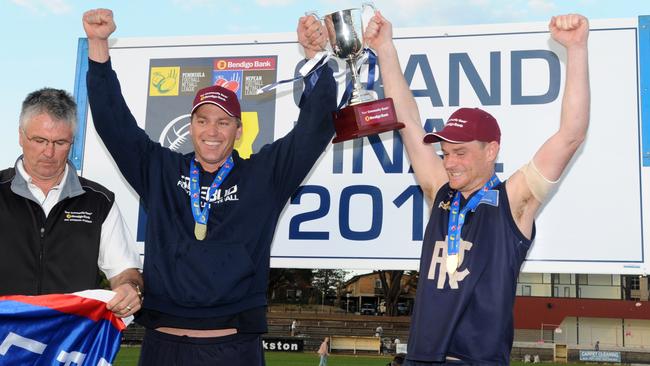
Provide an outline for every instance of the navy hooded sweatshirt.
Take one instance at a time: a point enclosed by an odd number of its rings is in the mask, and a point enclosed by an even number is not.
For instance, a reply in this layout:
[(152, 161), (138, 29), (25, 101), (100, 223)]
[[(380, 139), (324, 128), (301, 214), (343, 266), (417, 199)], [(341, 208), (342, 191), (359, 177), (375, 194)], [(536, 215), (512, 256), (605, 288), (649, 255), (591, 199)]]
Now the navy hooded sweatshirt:
[[(287, 201), (303, 180), (331, 140), (334, 132), (331, 113), (336, 107), (336, 89), (331, 69), (322, 67), (317, 83), (302, 96), (300, 114), (296, 125), (287, 135), (264, 147), (248, 159), (243, 159), (233, 150), (234, 167), (220, 187), (209, 199), (211, 206), (205, 241), (196, 240), (194, 232), (195, 221), (190, 206), (189, 188), (189, 167), (195, 153), (182, 155), (153, 142), (137, 124), (123, 98), (118, 79), (109, 62), (99, 64), (90, 60), (87, 78), (88, 95), (95, 128), (126, 180), (139, 195), (147, 214), (144, 269), (144, 304), (140, 323), (151, 328), (162, 326), (197, 329), (213, 329), (235, 327), (242, 333), (259, 333), (267, 331), (265, 309), (271, 244), (278, 219)], [(200, 169), (202, 200), (215, 175)]]

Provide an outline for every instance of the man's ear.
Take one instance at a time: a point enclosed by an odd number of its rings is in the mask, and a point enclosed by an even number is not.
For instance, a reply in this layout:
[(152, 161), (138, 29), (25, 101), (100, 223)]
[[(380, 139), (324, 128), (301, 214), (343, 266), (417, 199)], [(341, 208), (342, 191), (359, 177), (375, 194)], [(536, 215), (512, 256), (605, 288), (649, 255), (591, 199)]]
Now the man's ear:
[(18, 128), (19, 140), (19, 144), (22, 148), (23, 147), (24, 137), (25, 137), (23, 132), (22, 131), (20, 127)]
[(239, 140), (241, 137), (243, 133), (243, 122), (242, 125), (241, 123), (237, 129), (236, 136), (236, 140)]
[(487, 143), (486, 149), (487, 155), (488, 160), (492, 161), (496, 161), (500, 148), (500, 146), (498, 142), (494, 141)]

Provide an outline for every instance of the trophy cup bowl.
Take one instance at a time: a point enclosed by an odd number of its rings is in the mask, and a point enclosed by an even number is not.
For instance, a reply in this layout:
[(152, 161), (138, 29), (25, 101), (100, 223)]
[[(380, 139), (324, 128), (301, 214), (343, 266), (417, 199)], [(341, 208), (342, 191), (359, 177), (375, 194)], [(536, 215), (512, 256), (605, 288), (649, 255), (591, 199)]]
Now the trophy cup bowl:
[(337, 57), (346, 61), (347, 67), (351, 70), (352, 86), (353, 84), (352, 94), (349, 105), (353, 105), (374, 100), (373, 94), (362, 88), (356, 68), (356, 63), (363, 53), (363, 30), (361, 16), (361, 9), (346, 9), (329, 14), (324, 17), (324, 21), (333, 54)]
[(391, 97), (377, 100), (373, 92), (364, 89), (360, 83), (356, 65), (364, 51), (363, 42), (363, 32), (362, 15), (363, 9), (355, 8), (337, 11), (327, 15), (323, 19), (332, 51), (335, 56), (346, 61), (347, 65), (351, 72), (352, 89), (350, 100), (347, 107), (333, 113), (336, 135), (332, 143), (334, 143), (403, 128), (404, 124), (398, 122)]

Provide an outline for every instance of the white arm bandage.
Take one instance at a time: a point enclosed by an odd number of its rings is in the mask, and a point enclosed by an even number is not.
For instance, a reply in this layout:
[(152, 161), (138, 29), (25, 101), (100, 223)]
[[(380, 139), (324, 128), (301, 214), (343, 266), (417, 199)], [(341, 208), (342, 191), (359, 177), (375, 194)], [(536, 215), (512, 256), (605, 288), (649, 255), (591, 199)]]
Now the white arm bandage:
[(559, 180), (553, 181), (549, 180), (542, 175), (539, 171), (535, 165), (532, 160), (520, 168), (520, 170), (524, 175), (529, 188), (531, 190), (532, 194), (539, 202), (543, 203), (551, 191), (557, 187)]

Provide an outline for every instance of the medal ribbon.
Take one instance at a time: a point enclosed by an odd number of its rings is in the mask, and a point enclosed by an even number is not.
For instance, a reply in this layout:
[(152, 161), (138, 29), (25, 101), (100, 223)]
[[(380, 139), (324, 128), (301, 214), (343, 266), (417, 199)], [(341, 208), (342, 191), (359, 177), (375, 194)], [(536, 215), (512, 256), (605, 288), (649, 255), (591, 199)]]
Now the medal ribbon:
[(332, 54), (326, 51), (322, 51), (318, 53), (310, 60), (303, 65), (299, 71), (296, 77), (279, 81), (269, 84), (263, 86), (257, 90), (257, 96), (275, 89), (283, 84), (290, 83), (303, 79), (310, 80), (315, 86), (315, 81), (318, 80), (318, 74), (315, 72), (327, 64), (327, 61), (331, 58)]
[(193, 215), (196, 223), (206, 225), (209, 217), (210, 204), (208, 201), (210, 197), (221, 185), (234, 166), (234, 162), (231, 154), (218, 171), (216, 176), (209, 188), (206, 197), (206, 202), (205, 207), (201, 211), (200, 202), (200, 188), (199, 170), (196, 165), (195, 159), (191, 159), (190, 172), (190, 201)]
[(460, 202), (461, 194), (460, 192), (456, 192), (450, 208), (448, 228), (448, 255), (457, 255), (459, 252), (459, 246), (461, 238), (461, 232), (467, 212), (476, 208), (487, 191), (500, 183), (500, 179), (494, 173), (492, 176), (478, 192), (472, 197), (462, 210), (460, 210)]
[[(368, 77), (367, 84), (365, 90), (372, 90), (374, 87), (375, 70), (377, 61), (377, 57), (375, 53), (369, 48), (365, 48), (363, 54), (357, 61), (355, 66), (359, 74), (362, 65), (368, 60)], [(339, 109), (343, 108), (350, 100), (352, 96), (353, 83), (351, 79), (346, 86), (346, 88), (341, 98), (338, 108)], [(346, 71), (347, 74), (347, 68)]]

